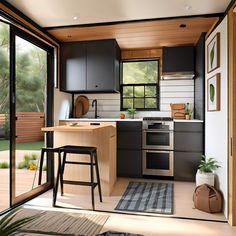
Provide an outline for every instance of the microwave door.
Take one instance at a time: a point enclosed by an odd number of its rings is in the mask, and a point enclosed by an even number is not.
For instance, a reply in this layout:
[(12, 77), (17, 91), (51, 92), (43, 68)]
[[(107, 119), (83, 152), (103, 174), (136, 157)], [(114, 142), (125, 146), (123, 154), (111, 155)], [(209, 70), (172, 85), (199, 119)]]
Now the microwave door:
[(173, 150), (173, 131), (160, 131), (144, 130), (143, 135), (143, 148), (146, 149), (158, 149)]

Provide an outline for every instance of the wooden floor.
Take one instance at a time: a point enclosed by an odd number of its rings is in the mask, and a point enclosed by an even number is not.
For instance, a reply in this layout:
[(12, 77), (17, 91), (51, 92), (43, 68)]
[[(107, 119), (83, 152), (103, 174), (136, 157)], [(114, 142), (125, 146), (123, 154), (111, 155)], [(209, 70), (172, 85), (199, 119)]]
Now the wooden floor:
[[(16, 196), (18, 196), (22, 194), (30, 191), (38, 186), (38, 171), (36, 176), (35, 181), (33, 181), (34, 179), (35, 171), (28, 170), (24, 169), (17, 169), (16, 172), (16, 187), (15, 185)], [(9, 185), (10, 187), (10, 176), (9, 169), (0, 169), (0, 211), (2, 211), (8, 208), (9, 208), (10, 204), (9, 200), (10, 198), (9, 193), (10, 195)], [(46, 181), (46, 171), (43, 171), (42, 176), (42, 184), (47, 182)]]
[[(226, 220), (223, 214), (211, 214), (200, 211), (194, 208), (192, 198), (193, 192), (195, 187), (195, 183), (189, 182), (163, 181), (157, 180), (137, 179), (119, 178), (110, 197), (103, 197), (103, 202), (101, 203), (99, 202), (98, 193), (96, 189), (96, 201), (95, 199), (96, 210), (101, 211), (109, 212), (113, 212), (117, 213), (118, 211), (114, 210), (125, 190), (130, 180), (131, 181), (137, 181), (160, 182), (174, 182), (174, 215), (153, 214), (135, 213), (136, 214), (166, 217), (170, 217), (189, 218), (209, 220), (226, 221)], [(65, 189), (65, 193), (62, 198), (59, 192), (58, 197), (57, 205), (63, 207), (85, 209), (91, 209), (91, 201), (90, 192), (88, 187), (80, 187), (83, 188), (87, 188), (88, 190), (86, 194), (77, 195), (67, 194)], [(52, 192), (50, 191), (36, 198), (29, 202), (30, 205), (42, 207), (51, 207)], [(131, 212), (123, 212), (129, 214)], [(79, 186), (74, 186), (77, 188)]]

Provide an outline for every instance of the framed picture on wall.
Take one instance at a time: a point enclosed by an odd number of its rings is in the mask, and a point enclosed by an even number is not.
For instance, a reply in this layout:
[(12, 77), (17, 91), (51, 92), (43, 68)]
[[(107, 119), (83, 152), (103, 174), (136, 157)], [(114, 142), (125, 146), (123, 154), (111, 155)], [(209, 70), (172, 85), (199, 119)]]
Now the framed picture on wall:
[(208, 111), (220, 111), (220, 85), (221, 87), (220, 78), (220, 73), (217, 74), (207, 80), (207, 105)]
[(210, 42), (207, 46), (207, 72), (209, 73), (211, 72), (220, 66), (220, 33), (217, 33)]

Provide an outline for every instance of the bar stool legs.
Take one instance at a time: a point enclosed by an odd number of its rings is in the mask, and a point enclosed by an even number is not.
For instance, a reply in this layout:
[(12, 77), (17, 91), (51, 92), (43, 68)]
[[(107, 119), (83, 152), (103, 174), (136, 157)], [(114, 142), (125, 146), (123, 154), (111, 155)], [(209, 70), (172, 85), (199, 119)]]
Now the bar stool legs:
[(93, 211), (95, 209), (94, 202), (94, 186), (95, 188), (94, 184), (93, 165), (93, 154), (90, 154), (90, 161), (91, 163), (90, 168), (91, 182), (91, 193), (92, 207)]
[[(102, 202), (102, 197), (101, 188), (100, 177), (99, 172), (97, 155), (96, 148), (92, 147), (68, 146), (62, 147), (61, 152), (65, 152), (63, 154), (63, 158), (62, 165), (60, 162), (58, 168), (57, 181), (56, 179), (55, 193), (53, 197), (53, 206), (55, 206), (56, 202), (58, 187), (59, 177), (61, 181), (61, 194), (62, 196), (64, 192), (63, 188), (63, 184), (81, 185), (85, 186), (89, 186), (91, 187), (91, 191), (92, 209), (95, 210), (94, 189), (97, 185), (98, 187), (100, 202)], [(66, 163), (67, 164), (88, 165), (90, 166), (90, 182), (79, 181), (65, 180), (63, 178)], [(67, 154), (67, 153), (76, 154), (85, 154), (90, 155), (90, 162), (82, 162), (68, 161), (66, 160)], [(97, 182), (94, 182), (94, 166), (95, 166)]]
[(42, 175), (43, 165), (44, 157), (44, 153), (45, 153), (44, 149), (41, 150), (40, 163), (39, 174), (38, 185), (41, 185)]
[(58, 169), (57, 173), (56, 184), (53, 188), (53, 206), (55, 206), (56, 202), (56, 198), (59, 182), (59, 177), (60, 179), (61, 187), (61, 191), (63, 191), (63, 184), (62, 180), (63, 182), (61, 171), (61, 153), (59, 150), (58, 155)]
[(100, 179), (99, 170), (98, 165), (97, 152), (94, 153), (94, 157), (96, 172), (97, 178), (98, 188), (100, 201), (101, 203), (102, 201), (101, 186)]

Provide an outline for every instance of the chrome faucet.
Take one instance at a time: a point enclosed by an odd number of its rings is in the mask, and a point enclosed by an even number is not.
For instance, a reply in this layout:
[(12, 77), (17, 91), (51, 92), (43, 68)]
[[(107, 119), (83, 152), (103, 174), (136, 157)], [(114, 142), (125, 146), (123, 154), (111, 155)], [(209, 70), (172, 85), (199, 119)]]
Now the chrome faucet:
[(95, 98), (92, 102), (92, 107), (96, 106), (95, 107), (95, 119), (99, 117), (97, 114), (97, 101)]

